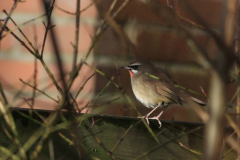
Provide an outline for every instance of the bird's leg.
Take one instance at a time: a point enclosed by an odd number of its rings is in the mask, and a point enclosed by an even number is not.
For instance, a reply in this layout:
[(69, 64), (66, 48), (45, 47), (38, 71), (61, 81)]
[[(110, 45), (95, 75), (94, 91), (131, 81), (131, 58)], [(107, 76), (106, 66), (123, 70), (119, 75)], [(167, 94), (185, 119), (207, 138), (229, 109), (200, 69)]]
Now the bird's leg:
[[(145, 118), (146, 121), (149, 126), (149, 119), (148, 121), (149, 118), (148, 117), (162, 104), (160, 103), (146, 115), (142, 117), (139, 118)], [(160, 121), (160, 123), (161, 123), (161, 122)]]

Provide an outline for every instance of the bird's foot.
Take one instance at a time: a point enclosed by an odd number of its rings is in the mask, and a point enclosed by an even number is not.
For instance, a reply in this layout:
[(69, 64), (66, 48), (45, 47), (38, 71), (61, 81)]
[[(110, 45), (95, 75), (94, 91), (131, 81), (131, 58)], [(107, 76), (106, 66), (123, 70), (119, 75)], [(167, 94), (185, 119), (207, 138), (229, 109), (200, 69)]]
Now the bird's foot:
[(138, 118), (144, 118), (146, 121), (149, 126), (149, 120), (147, 119), (149, 119), (147, 115), (145, 116), (138, 116)]
[(149, 118), (149, 119), (153, 119), (157, 120), (160, 126), (159, 128), (161, 128), (162, 124), (160, 120), (160, 116), (162, 115), (163, 111), (161, 111), (159, 115), (154, 117)]
[(148, 119), (153, 119), (157, 120), (160, 126), (158, 127), (161, 128), (162, 124), (160, 120), (158, 119), (161, 117), (155, 116), (157, 117), (152, 117)]

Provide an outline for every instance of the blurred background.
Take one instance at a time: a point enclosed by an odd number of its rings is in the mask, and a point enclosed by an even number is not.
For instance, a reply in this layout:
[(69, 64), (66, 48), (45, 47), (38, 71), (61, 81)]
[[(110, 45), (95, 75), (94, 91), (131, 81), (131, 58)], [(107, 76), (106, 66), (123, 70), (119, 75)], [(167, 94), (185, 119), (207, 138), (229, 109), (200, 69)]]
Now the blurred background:
[[(208, 96), (209, 87), (210, 74), (200, 66), (198, 60), (189, 48), (186, 41), (176, 27), (172, 25), (172, 21), (182, 26), (190, 35), (199, 47), (208, 53), (210, 58), (215, 61), (217, 54), (217, 48), (214, 41), (209, 34), (196, 24), (197, 20), (192, 11), (198, 14), (207, 25), (218, 34), (222, 28), (222, 18), (224, 2), (219, 0), (184, 0), (161, 0), (155, 1), (147, 0), (131, 0), (115, 18), (117, 26), (111, 25), (105, 31), (95, 44), (93, 49), (87, 59), (88, 64), (95, 67), (103, 72), (109, 77), (114, 76), (114, 81), (121, 86), (136, 104), (139, 111), (144, 115), (150, 111), (137, 101), (132, 92), (129, 73), (125, 70), (122, 70), (118, 67), (127, 65), (132, 59), (140, 57), (147, 59), (165, 70), (171, 77), (175, 81), (180, 85), (204, 95), (201, 87)], [(26, 101), (31, 101), (33, 89), (23, 84), (20, 79), (30, 84), (33, 84), (34, 73), (37, 73), (37, 88), (57, 99), (60, 95), (40, 62), (35, 63), (35, 58), (10, 34), (0, 41), (0, 80), (8, 98), (14, 107), (30, 108)], [(58, 44), (64, 64), (64, 70), (68, 79), (72, 67), (75, 36), (75, 24), (76, 0), (56, 0), (52, 15), (52, 22), (55, 26)], [(113, 0), (81, 0), (81, 8), (78, 57), (78, 63), (88, 50), (95, 35), (104, 22), (107, 13)], [(20, 28), (34, 45), (41, 50), (45, 31), (43, 20), (46, 24), (46, 18), (41, 15), (45, 14), (41, 0), (32, 1), (28, 0), (19, 3), (11, 17), (18, 25), (23, 24)], [(97, 113), (102, 114), (128, 116), (138, 116), (128, 103), (120, 91), (111, 83), (104, 92), (88, 112), (93, 113), (94, 110), (101, 108)], [(96, 73), (86, 84), (76, 100), (80, 109), (88, 103), (94, 100), (108, 82), (109, 80), (105, 77)], [(162, 119), (200, 122), (200, 119), (196, 115), (184, 107), (176, 105), (171, 105), (164, 113), (161, 118)], [(45, 45), (43, 59), (56, 79), (60, 78), (49, 35)], [(73, 95), (76, 95), (78, 91), (85, 82), (95, 71), (85, 65), (80, 71), (70, 90)], [(57, 104), (40, 92), (36, 92), (36, 96), (34, 105), (34, 109), (53, 110), (56, 108)], [(229, 81), (227, 85), (227, 103), (231, 100), (236, 90), (236, 83), (231, 83), (231, 77), (229, 76)], [(13, 1), (1, 0), (0, 10), (9, 12), (12, 6)], [(15, 27), (15, 25), (9, 20), (6, 26), (10, 29), (14, 29), (14, 33), (27, 42)], [(170, 12), (176, 13), (172, 17), (164, 16), (160, 6), (164, 6), (168, 8)], [(118, 0), (111, 13), (114, 13), (125, 1), (123, 0)], [(193, 96), (207, 102), (207, 98), (203, 96), (199, 96), (195, 94), (189, 93)], [(4, 19), (7, 16), (1, 11), (0, 19)], [(191, 9), (190, 11), (186, 4), (190, 5)], [(161, 108), (155, 113), (158, 114)], [(229, 112), (235, 112), (230, 109)]]

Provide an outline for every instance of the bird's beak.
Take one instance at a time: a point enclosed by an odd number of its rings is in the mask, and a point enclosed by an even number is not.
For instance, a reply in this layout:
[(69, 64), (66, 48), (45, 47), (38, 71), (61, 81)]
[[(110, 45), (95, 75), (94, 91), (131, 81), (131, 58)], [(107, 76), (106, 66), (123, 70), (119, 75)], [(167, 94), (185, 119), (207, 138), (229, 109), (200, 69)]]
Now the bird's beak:
[(120, 68), (129, 70), (131, 68), (127, 66), (123, 66)]

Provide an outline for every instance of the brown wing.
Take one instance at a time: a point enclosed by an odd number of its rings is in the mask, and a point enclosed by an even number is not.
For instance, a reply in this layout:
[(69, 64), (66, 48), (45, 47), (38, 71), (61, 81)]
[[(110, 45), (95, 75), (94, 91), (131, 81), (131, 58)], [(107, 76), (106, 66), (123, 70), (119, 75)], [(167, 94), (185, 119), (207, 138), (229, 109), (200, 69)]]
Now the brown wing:
[[(175, 86), (176, 82), (171, 79), (165, 72), (164, 70), (154, 65), (148, 61), (144, 61), (144, 60), (141, 62), (146, 64), (144, 69), (146, 73), (151, 74), (160, 78), (159, 80), (152, 78), (148, 76), (143, 78), (144, 84), (146, 86), (154, 91), (160, 95), (166, 97), (169, 101), (165, 103), (171, 102), (176, 103), (182, 105), (183, 103), (182, 95), (183, 96), (190, 96)], [(195, 98), (191, 97), (192, 100), (196, 103), (203, 106), (205, 105), (205, 103)], [(148, 68), (149, 66), (150, 68), (150, 69)]]
[(143, 84), (154, 91), (158, 94), (162, 96), (167, 98), (170, 101), (165, 103), (173, 102), (171, 103), (176, 103), (182, 105), (182, 101), (180, 97), (178, 96), (178, 92), (179, 92), (177, 88), (175, 88), (174, 84), (165, 82), (162, 78), (162, 80), (158, 80), (150, 77), (146, 77), (148, 78), (143, 79)]

